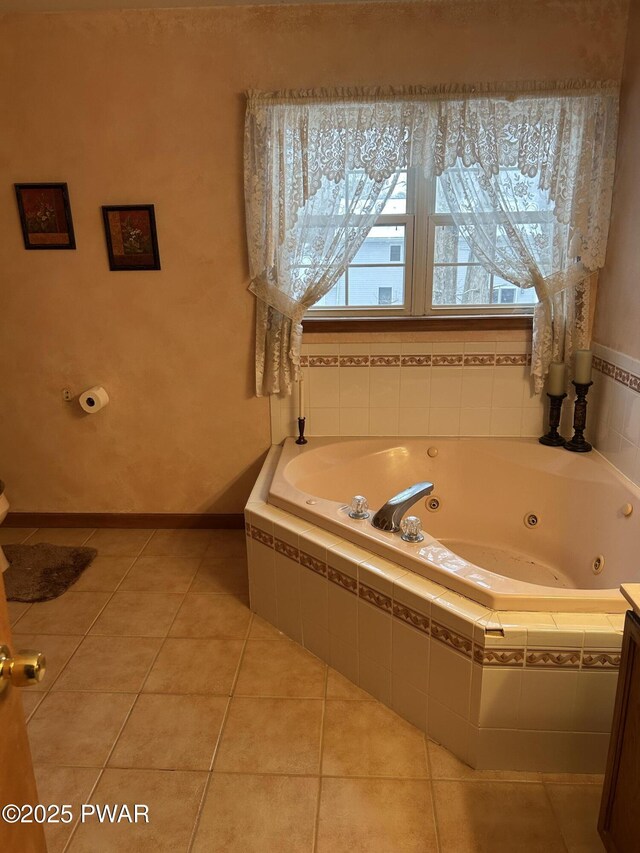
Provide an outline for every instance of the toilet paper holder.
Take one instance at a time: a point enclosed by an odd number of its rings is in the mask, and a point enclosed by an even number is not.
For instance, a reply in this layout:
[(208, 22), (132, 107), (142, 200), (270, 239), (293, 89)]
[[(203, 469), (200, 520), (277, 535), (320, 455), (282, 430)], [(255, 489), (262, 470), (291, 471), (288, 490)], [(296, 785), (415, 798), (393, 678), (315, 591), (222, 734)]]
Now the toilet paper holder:
[(109, 402), (109, 397), (105, 389), (101, 386), (93, 386), (81, 394), (79, 398), (80, 405), (85, 413), (92, 414), (104, 408)]

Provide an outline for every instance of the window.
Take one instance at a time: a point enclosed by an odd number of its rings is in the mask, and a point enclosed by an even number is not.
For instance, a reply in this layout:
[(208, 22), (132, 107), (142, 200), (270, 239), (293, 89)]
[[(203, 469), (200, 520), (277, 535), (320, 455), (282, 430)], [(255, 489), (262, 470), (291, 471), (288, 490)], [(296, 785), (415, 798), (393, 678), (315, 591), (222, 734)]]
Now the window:
[[(345, 273), (329, 293), (308, 312), (308, 316), (430, 316), (446, 314), (470, 314), (531, 313), (536, 300), (534, 288), (524, 289), (485, 270), (449, 213), (439, 179), (426, 180), (421, 170), (411, 170), (398, 174), (395, 188), (383, 211)], [(548, 239), (553, 225), (553, 218), (545, 196), (535, 190), (528, 197), (527, 209), (517, 213), (517, 224), (524, 229), (535, 229), (541, 239)], [(499, 218), (492, 213), (480, 214), (491, 223), (496, 252), (505, 238)]]

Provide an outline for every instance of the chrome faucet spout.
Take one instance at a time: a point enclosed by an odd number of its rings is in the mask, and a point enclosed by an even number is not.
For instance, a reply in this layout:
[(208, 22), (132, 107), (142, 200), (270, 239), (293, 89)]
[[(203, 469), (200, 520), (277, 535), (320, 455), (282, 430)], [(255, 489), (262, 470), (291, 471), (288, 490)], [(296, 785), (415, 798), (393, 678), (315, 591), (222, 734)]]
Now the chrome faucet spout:
[(395, 532), (399, 530), (401, 520), (410, 507), (420, 499), (432, 493), (434, 486), (433, 482), (421, 482), (411, 486), (394, 496), (381, 507), (372, 519), (373, 526), (381, 530), (389, 532)]

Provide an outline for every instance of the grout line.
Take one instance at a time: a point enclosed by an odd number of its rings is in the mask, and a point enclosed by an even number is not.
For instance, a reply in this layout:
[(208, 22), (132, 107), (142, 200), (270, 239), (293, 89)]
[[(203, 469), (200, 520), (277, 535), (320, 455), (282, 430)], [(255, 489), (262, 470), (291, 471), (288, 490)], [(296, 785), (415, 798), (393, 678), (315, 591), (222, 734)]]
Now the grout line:
[[(95, 782), (88, 793), (86, 797), (82, 802), (84, 804), (88, 803), (95, 792), (102, 778), (104, 772), (104, 768), (100, 768)], [(79, 823), (79, 814), (72, 827), (69, 835), (61, 853), (66, 853), (68, 850)], [(61, 767), (65, 765), (57, 765)]]
[(314, 825), (314, 832), (312, 846), (312, 853), (316, 851), (318, 842), (319, 824), (323, 782), (322, 767), (322, 763), (324, 747), (324, 734), (328, 684), (329, 666), (325, 664), (323, 700), (321, 719), (319, 753), (317, 798), (316, 811)]
[(436, 814), (435, 795), (433, 784), (433, 773), (430, 755), (428, 745), (428, 737), (426, 733), (423, 736), (423, 740), (427, 770), (429, 781), (429, 786), (431, 798), (431, 808), (437, 851), (441, 851), (440, 834), (439, 835), (438, 823)]

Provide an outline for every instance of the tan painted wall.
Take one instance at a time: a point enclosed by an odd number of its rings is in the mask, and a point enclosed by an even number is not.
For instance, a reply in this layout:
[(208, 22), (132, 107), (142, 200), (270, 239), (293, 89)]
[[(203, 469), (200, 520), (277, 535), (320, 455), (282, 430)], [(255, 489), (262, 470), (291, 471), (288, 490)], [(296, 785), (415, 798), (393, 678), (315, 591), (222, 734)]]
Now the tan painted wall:
[(601, 273), (595, 319), (594, 339), (601, 344), (636, 358), (640, 357), (640, 156), (640, 0), (633, 0), (630, 11), (621, 96), (621, 107), (618, 145), (611, 225), (605, 267)]
[[(459, 82), (619, 76), (626, 10), (623, 0), (497, 0), (474, 2), (247, 7), (188, 10), (0, 16), (0, 312), (2, 355), (0, 362), (0, 472), (16, 511), (240, 511), (269, 441), (268, 402), (252, 398), (253, 302), (248, 292), (243, 229), (242, 174), (243, 91), (252, 88)], [(13, 181), (65, 180), (69, 183), (78, 247), (76, 252), (26, 252), (22, 246), (12, 187)], [(162, 272), (108, 272), (99, 205), (155, 202), (162, 264)], [(88, 418), (60, 399), (62, 387), (78, 392), (95, 383), (105, 384), (113, 400), (108, 410)]]

